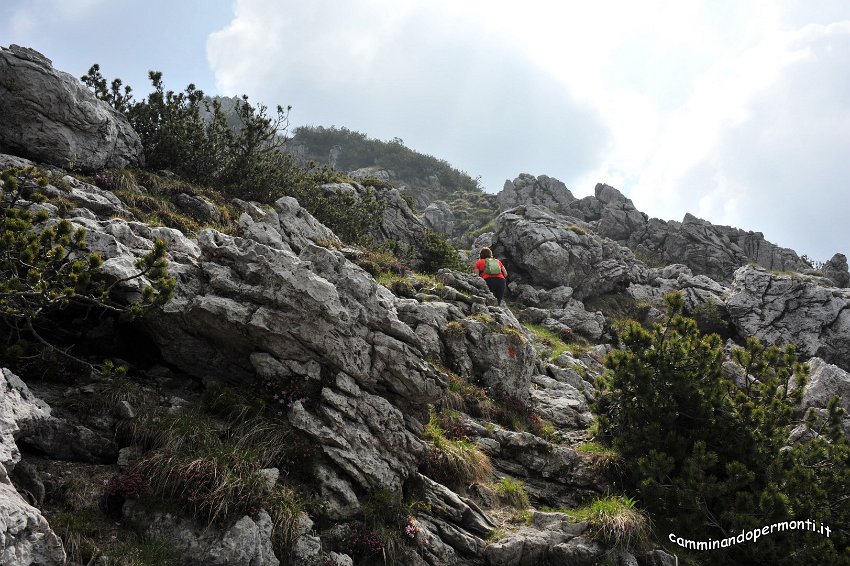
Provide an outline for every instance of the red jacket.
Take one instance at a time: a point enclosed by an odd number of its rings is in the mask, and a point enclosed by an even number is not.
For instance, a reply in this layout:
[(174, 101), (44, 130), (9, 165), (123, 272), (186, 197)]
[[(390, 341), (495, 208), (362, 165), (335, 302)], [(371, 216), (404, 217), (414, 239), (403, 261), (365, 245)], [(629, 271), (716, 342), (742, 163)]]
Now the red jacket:
[[(485, 267), (485, 259), (478, 259), (474, 265), (474, 269), (478, 270), (479, 274), (485, 279), (490, 278), (500, 278), (504, 279), (504, 276), (501, 272), (497, 274), (490, 274), (484, 273)], [(500, 260), (496, 259), (501, 269), (505, 268)]]

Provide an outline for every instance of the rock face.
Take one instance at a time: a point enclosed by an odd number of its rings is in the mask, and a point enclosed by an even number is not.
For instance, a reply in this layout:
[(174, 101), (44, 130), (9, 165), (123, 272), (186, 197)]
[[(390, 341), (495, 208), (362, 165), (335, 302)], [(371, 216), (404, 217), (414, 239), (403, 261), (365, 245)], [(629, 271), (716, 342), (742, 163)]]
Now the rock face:
[(454, 234), (456, 219), (453, 211), (449, 205), (443, 201), (436, 201), (429, 204), (424, 211), (422, 215), (422, 222), (428, 228), (442, 234)]
[[(255, 211), (240, 218), (245, 237), (228, 236), (209, 229), (200, 234), (197, 245), (184, 244), (185, 254), (174, 256), (173, 268), (181, 281), (176, 295), (159, 317), (151, 322), (151, 335), (158, 343), (164, 358), (192, 376), (249, 384), (256, 376), (300, 383), (317, 392), (315, 398), (295, 403), (289, 417), (293, 425), (320, 444), (329, 462), (315, 470), (328, 517), (343, 518), (358, 512), (358, 494), (375, 488), (400, 489), (402, 481), (414, 471), (424, 450), (424, 443), (415, 432), (427, 403), (438, 398), (440, 377), (423, 359), (420, 340), (412, 330), (397, 318), (393, 295), (342, 254), (314, 244), (330, 235), (291, 198), (276, 202), (274, 212)], [(124, 243), (99, 247), (114, 254), (133, 256), (146, 247), (138, 226), (117, 221), (90, 226), (90, 232), (118, 234)]]
[(767, 269), (803, 271), (807, 266), (792, 249), (782, 248), (764, 239), (763, 234), (714, 224), (686, 213), (682, 222), (651, 219), (635, 208), (634, 204), (615, 188), (601, 183), (595, 187), (595, 195), (576, 200), (561, 182), (547, 177), (536, 178), (522, 173), (513, 183), (508, 182), (497, 198), (502, 210), (523, 205), (535, 205), (543, 207), (554, 213), (575, 218), (586, 228), (590, 228), (599, 235), (627, 246), (640, 255), (662, 262), (687, 265), (695, 274), (708, 276), (718, 281), (729, 281), (737, 268), (754, 260)]
[(836, 253), (830, 260), (825, 263), (822, 269), (824, 276), (830, 279), (836, 286), (844, 288), (850, 286), (850, 272), (848, 272), (848, 264), (846, 256), (840, 253)]
[(50, 418), (50, 407), (32, 394), (27, 386), (15, 375), (7, 369), (0, 367), (0, 564), (59, 566), (65, 563), (66, 556), (60, 539), (51, 529), (39, 510), (27, 503), (11, 483), (8, 474), (20, 460), (20, 454), (15, 442), (15, 436), (20, 434), (21, 428)]
[(565, 207), (576, 200), (565, 184), (558, 180), (544, 175), (537, 177), (527, 174), (520, 174), (513, 182), (506, 181), (503, 189), (497, 196), (497, 204), (501, 212), (522, 205), (535, 205), (550, 209), (555, 212), (562, 212), (561, 207)]
[(742, 336), (755, 336), (770, 344), (795, 344), (804, 357), (817, 356), (846, 370), (850, 369), (850, 290), (820, 286), (807, 276), (774, 275), (761, 267), (745, 266), (736, 271), (730, 294), (726, 304), (731, 320)]
[(644, 282), (648, 273), (646, 267), (636, 259), (630, 250), (609, 239), (598, 236), (568, 217), (555, 215), (543, 208), (535, 206), (523, 206), (506, 212), (497, 217), (494, 239), (497, 243), (493, 253), (505, 261), (511, 278), (529, 282), (546, 289), (567, 286), (573, 288), (573, 296), (579, 300), (617, 290), (624, 290), (629, 284)]
[(363, 198), (369, 191), (375, 191), (375, 196), (386, 205), (380, 222), (376, 230), (370, 235), (376, 244), (382, 244), (392, 242), (401, 252), (410, 252), (414, 256), (418, 256), (418, 251), (424, 242), (426, 226), (413, 212), (399, 190), (395, 189), (374, 189), (355, 183), (335, 183), (322, 185), (319, 189), (329, 194), (339, 192), (346, 193), (357, 199)]
[(273, 551), (271, 539), (273, 525), (270, 517), (265, 510), (260, 510), (254, 518), (244, 516), (226, 527), (202, 526), (188, 519), (161, 512), (150, 513), (137, 504), (128, 502), (123, 510), (124, 516), (149, 537), (168, 541), (173, 549), (181, 558), (181, 564), (192, 566), (278, 566), (279, 562)]
[(143, 160), (141, 141), (124, 117), (104, 102), (99, 100), (74, 77), (67, 73), (53, 69), (51, 61), (32, 49), (12, 45), (0, 50), (0, 124), (0, 150), (17, 154), (28, 158), (58, 166), (93, 171), (98, 169), (142, 164)]

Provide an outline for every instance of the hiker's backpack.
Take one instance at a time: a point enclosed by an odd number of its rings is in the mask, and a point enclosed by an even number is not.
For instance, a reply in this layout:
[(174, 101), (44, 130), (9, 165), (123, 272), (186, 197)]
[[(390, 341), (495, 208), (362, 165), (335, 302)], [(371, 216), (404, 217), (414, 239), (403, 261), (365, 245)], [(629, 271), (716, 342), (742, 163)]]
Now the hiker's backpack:
[(485, 264), (484, 273), (490, 275), (494, 275), (501, 274), (501, 268), (497, 259), (491, 258), (485, 258)]

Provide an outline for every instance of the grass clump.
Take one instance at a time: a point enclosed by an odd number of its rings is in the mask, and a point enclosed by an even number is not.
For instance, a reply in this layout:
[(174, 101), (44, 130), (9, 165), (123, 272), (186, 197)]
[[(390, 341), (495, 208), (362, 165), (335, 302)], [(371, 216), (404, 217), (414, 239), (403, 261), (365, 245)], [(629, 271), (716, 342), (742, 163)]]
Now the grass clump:
[(650, 526), (648, 519), (641, 511), (635, 508), (635, 500), (629, 497), (615, 496), (610, 496), (595, 500), (587, 506), (568, 512), (570, 516), (579, 521), (587, 522), (593, 537), (620, 548), (629, 548), (642, 545), (649, 540)]
[(465, 335), (465, 329), (462, 323), (458, 321), (449, 321), (444, 328), (444, 332), (447, 336), (454, 337), (461, 337)]
[(497, 497), (501, 503), (519, 510), (526, 510), (530, 505), (529, 499), (526, 487), (524, 482), (508, 477), (502, 477), (492, 486), (495, 492)]
[(433, 479), (450, 487), (459, 487), (486, 481), (493, 474), (493, 467), (489, 457), (485, 454), (467, 438), (451, 439), (440, 425), (437, 414), (432, 412), (431, 417), (425, 428), (423, 435), (428, 443), (428, 453), (425, 464), (425, 474)]
[(567, 343), (555, 332), (539, 324), (529, 323), (523, 324), (534, 336), (534, 342), (539, 351), (544, 350), (549, 350), (549, 357), (552, 361), (566, 352), (571, 351)]

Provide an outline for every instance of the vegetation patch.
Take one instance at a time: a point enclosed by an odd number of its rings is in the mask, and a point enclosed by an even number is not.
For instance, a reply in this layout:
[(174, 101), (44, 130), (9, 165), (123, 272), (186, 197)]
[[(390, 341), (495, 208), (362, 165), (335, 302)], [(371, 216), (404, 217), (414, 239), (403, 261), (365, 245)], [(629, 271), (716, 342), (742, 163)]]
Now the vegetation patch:
[(492, 486), (495, 492), (497, 497), (501, 503), (519, 510), (526, 510), (530, 505), (527, 490), (524, 482), (508, 477), (502, 477)]
[(575, 520), (588, 523), (592, 536), (616, 547), (624, 548), (641, 547), (649, 540), (651, 530), (649, 520), (641, 511), (635, 508), (635, 500), (628, 497), (618, 497), (610, 496), (595, 500), (587, 506), (567, 512)]
[(529, 323), (524, 323), (525, 328), (529, 330), (534, 336), (534, 343), (539, 353), (547, 353), (550, 360), (554, 360), (566, 352), (571, 351), (569, 346), (559, 334), (539, 324)]
[(440, 425), (436, 413), (432, 412), (431, 417), (425, 428), (423, 436), (428, 442), (429, 448), (424, 466), (426, 475), (441, 483), (458, 488), (467, 486), (473, 483), (483, 483), (493, 474), (493, 468), (489, 458), (473, 443), (467, 438), (450, 439)]

